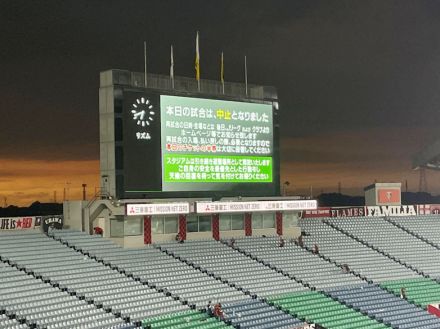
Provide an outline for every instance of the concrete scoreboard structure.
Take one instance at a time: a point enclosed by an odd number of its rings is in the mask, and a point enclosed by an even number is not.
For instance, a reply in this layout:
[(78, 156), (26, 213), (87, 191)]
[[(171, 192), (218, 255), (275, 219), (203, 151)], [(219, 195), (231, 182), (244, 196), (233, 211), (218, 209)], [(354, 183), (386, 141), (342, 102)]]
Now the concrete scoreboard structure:
[(126, 247), (136, 247), (154, 242), (180, 239), (216, 239), (255, 235), (276, 235), (295, 236), (299, 234), (297, 223), (301, 210), (317, 208), (316, 200), (303, 200), (297, 197), (280, 197), (278, 100), (276, 91), (273, 87), (227, 83), (223, 86), (219, 81), (201, 80), (199, 89), (196, 79), (176, 77), (172, 86), (169, 76), (149, 74), (146, 81), (144, 74), (122, 70), (111, 70), (100, 73), (99, 105), (101, 194), (88, 202), (74, 201), (64, 203), (65, 226), (93, 233), (93, 227), (98, 226), (103, 229), (103, 235)]
[(279, 147), (278, 102), (276, 90), (272, 87), (249, 85), (247, 92), (243, 84), (226, 82), (224, 94), (220, 81), (201, 80), (199, 92), (195, 79), (176, 77), (173, 90), (168, 76), (149, 74), (146, 87), (143, 74), (119, 70), (101, 72), (99, 96), (100, 120), (100, 165), (102, 189), (116, 199), (196, 197), (210, 197), (218, 199), (225, 196), (279, 196)]
[(364, 188), (365, 196), (365, 206), (401, 206), (401, 183), (376, 183), (371, 185)]

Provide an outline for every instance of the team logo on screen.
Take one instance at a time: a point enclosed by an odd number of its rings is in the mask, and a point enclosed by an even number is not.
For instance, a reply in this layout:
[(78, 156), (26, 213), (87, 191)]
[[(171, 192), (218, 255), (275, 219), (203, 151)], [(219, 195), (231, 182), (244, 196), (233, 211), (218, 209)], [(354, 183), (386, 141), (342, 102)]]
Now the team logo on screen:
[[(131, 112), (132, 118), (138, 126), (143, 127), (148, 127), (153, 120), (154, 122), (154, 117), (155, 113), (154, 108), (149, 99), (141, 97), (136, 99), (132, 106)], [(147, 139), (147, 140), (151, 139), (150, 133), (146, 131), (138, 131), (136, 134), (137, 139)]]

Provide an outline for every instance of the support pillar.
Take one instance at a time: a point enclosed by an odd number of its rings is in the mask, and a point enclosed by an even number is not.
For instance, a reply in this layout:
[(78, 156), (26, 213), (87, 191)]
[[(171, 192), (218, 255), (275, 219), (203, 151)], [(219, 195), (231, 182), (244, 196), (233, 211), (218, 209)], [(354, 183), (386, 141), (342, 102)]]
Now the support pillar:
[(219, 214), (213, 214), (211, 218), (212, 226), (212, 235), (213, 239), (218, 240), (216, 241), (220, 240), (219, 222)]
[(283, 213), (278, 211), (277, 213), (276, 211), (276, 232), (279, 236), (283, 235)]
[(250, 213), (245, 213), (244, 218), (244, 222), (245, 236), (252, 236), (252, 214)]
[(181, 214), (178, 218), (179, 218), (179, 231), (180, 237), (182, 240), (186, 240), (187, 236), (187, 226), (186, 215)]
[(144, 216), (144, 244), (150, 244), (152, 243), (152, 239), (151, 220), (151, 216)]

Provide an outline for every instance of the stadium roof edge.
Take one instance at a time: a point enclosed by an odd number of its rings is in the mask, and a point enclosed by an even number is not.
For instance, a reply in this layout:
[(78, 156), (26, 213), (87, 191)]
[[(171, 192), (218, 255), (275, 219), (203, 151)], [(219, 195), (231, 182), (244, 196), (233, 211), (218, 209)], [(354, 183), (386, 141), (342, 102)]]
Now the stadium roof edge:
[(146, 82), (144, 73), (140, 72), (132, 72), (127, 70), (117, 69), (111, 69), (100, 72), (100, 87), (102, 88), (117, 85), (139, 88), (143, 88), (182, 92), (187, 92), (213, 95), (239, 97), (262, 100), (270, 100), (274, 101), (278, 99), (276, 88), (273, 86), (267, 86), (248, 84), (247, 91), (245, 83), (231, 82), (224, 82), (224, 93), (221, 81), (205, 79), (200, 79), (200, 91), (196, 79), (191, 77), (174, 76), (174, 89), (170, 77), (171, 76), (158, 74), (148, 73)]

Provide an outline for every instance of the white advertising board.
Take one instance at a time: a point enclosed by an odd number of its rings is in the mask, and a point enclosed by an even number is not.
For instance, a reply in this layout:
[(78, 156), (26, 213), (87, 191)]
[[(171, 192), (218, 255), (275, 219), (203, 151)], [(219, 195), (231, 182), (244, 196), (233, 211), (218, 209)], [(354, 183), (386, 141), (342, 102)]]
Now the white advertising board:
[(224, 213), (247, 212), (259, 212), (282, 211), (290, 211), (309, 210), (317, 208), (317, 200), (287, 200), (283, 201), (271, 201), (227, 202), (196, 202), (196, 213), (201, 214)]
[(189, 203), (159, 203), (155, 204), (126, 204), (126, 216), (152, 215), (161, 215), (184, 214), (188, 214), (190, 210), (189, 207)]

